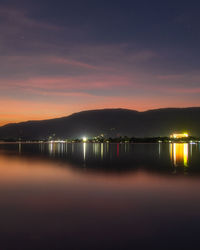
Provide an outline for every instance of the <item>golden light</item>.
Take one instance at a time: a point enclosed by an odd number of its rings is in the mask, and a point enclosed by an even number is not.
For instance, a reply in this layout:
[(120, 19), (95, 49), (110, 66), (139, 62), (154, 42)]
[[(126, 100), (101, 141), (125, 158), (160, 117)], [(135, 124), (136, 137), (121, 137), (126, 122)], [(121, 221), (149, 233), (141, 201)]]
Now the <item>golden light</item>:
[(178, 139), (185, 138), (189, 137), (188, 133), (177, 134), (175, 133), (171, 135), (170, 134), (170, 138)]
[(175, 167), (176, 166), (183, 166), (187, 167), (188, 165), (188, 144), (186, 143), (173, 143), (175, 144), (170, 144), (170, 156), (172, 161)]

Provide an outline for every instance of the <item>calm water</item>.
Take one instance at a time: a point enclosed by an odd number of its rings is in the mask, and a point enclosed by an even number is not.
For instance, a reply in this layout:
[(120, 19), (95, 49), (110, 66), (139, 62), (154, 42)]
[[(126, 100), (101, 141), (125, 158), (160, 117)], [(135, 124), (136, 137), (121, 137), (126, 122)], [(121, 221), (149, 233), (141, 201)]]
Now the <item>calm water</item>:
[(55, 249), (189, 249), (200, 249), (200, 144), (72, 144), (59, 144), (0, 144), (0, 250), (15, 249), (38, 250)]

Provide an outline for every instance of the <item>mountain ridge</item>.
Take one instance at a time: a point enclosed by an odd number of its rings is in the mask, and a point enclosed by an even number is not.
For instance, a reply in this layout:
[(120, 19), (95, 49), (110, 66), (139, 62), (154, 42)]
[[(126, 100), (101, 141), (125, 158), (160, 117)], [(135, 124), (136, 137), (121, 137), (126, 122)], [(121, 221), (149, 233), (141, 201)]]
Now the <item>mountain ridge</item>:
[(152, 109), (141, 111), (123, 108), (106, 108), (102, 109), (86, 110), (81, 111), (77, 112), (75, 112), (67, 116), (63, 116), (59, 117), (46, 119), (42, 120), (29, 120), (18, 122), (12, 123), (8, 123), (1, 126), (0, 127), (1, 128), (10, 125), (15, 125), (25, 123), (33, 122), (37, 122), (53, 120), (65, 118), (69, 117), (82, 113), (90, 112), (95, 111), (102, 111), (107, 110), (105, 111), (114, 110), (124, 110), (131, 111), (139, 113), (144, 113), (157, 111), (168, 110), (177, 110), (188, 109), (186, 110), (193, 109), (200, 109), (200, 107), (186, 107), (182, 108), (178, 107), (170, 107), (168, 108), (164, 108)]
[(43, 120), (36, 120), (17, 123), (10, 123), (0, 127), (0, 139), (14, 138), (35, 139), (46, 139), (50, 137), (73, 138), (79, 138), (85, 135), (89, 137), (96, 136), (100, 134), (104, 134), (108, 137), (120, 136), (143, 136), (141, 137), (150, 136), (166, 136), (173, 132), (186, 130), (193, 135), (200, 135), (200, 107), (190, 107), (186, 108), (169, 108), (153, 109), (145, 111), (140, 111), (120, 108), (112, 109), (106, 109), (88, 110), (74, 113), (68, 116), (58, 118)]

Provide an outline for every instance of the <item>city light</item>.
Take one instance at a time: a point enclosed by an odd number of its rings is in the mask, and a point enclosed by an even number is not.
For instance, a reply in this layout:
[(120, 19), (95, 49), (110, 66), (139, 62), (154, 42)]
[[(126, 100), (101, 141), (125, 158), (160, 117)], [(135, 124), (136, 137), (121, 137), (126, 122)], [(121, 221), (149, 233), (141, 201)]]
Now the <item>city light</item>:
[(87, 140), (87, 137), (84, 137), (82, 138), (83, 142), (87, 142), (88, 138)]
[(177, 134), (175, 133), (171, 135), (170, 134), (170, 138), (179, 139), (183, 138), (187, 138), (189, 136), (188, 133)]

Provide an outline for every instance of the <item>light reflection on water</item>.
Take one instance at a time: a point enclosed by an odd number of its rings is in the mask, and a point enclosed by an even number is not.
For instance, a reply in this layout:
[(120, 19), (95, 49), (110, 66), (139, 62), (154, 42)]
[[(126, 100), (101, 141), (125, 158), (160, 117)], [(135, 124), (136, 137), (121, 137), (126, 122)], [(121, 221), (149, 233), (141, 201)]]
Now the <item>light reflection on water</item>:
[(170, 153), (171, 159), (174, 164), (174, 166), (183, 166), (188, 167), (188, 160), (189, 154), (188, 156), (189, 147), (188, 143), (172, 143), (174, 144), (170, 144)]
[(53, 249), (142, 249), (199, 249), (200, 213), (200, 144), (127, 144), (91, 143), (54, 143), (26, 144), (20, 143), (18, 144), (0, 144), (0, 205), (1, 209), (0, 218), (0, 249), (40, 250)]
[[(193, 144), (189, 143), (173, 143), (165, 144), (161, 143), (155, 144), (127, 144), (129, 143), (121, 144), (97, 143), (82, 143), (82, 150), (80, 144), (72, 143), (73, 144), (63, 143), (50, 143), (48, 147), (48, 153), (54, 156), (58, 155), (66, 157), (70, 156), (71, 158), (78, 157), (81, 161), (81, 153), (83, 162), (89, 162), (93, 159), (106, 162), (109, 160), (113, 161), (119, 159), (123, 159), (127, 157), (129, 161), (131, 157), (133, 162), (137, 159), (139, 165), (139, 158), (141, 158), (141, 165), (144, 161), (144, 158), (147, 156), (154, 160), (157, 165), (159, 159), (161, 162), (164, 158), (171, 161), (171, 165), (176, 168), (179, 167), (188, 168), (192, 160), (194, 164), (196, 160), (193, 159), (193, 151), (195, 151), (196, 157), (199, 152), (200, 154), (200, 143)], [(42, 153), (46, 147), (46, 144), (41, 144), (40, 147)], [(158, 156), (156, 153), (156, 146), (158, 149)], [(148, 150), (150, 150), (151, 158), (149, 154)], [(144, 150), (146, 146), (146, 151)]]

